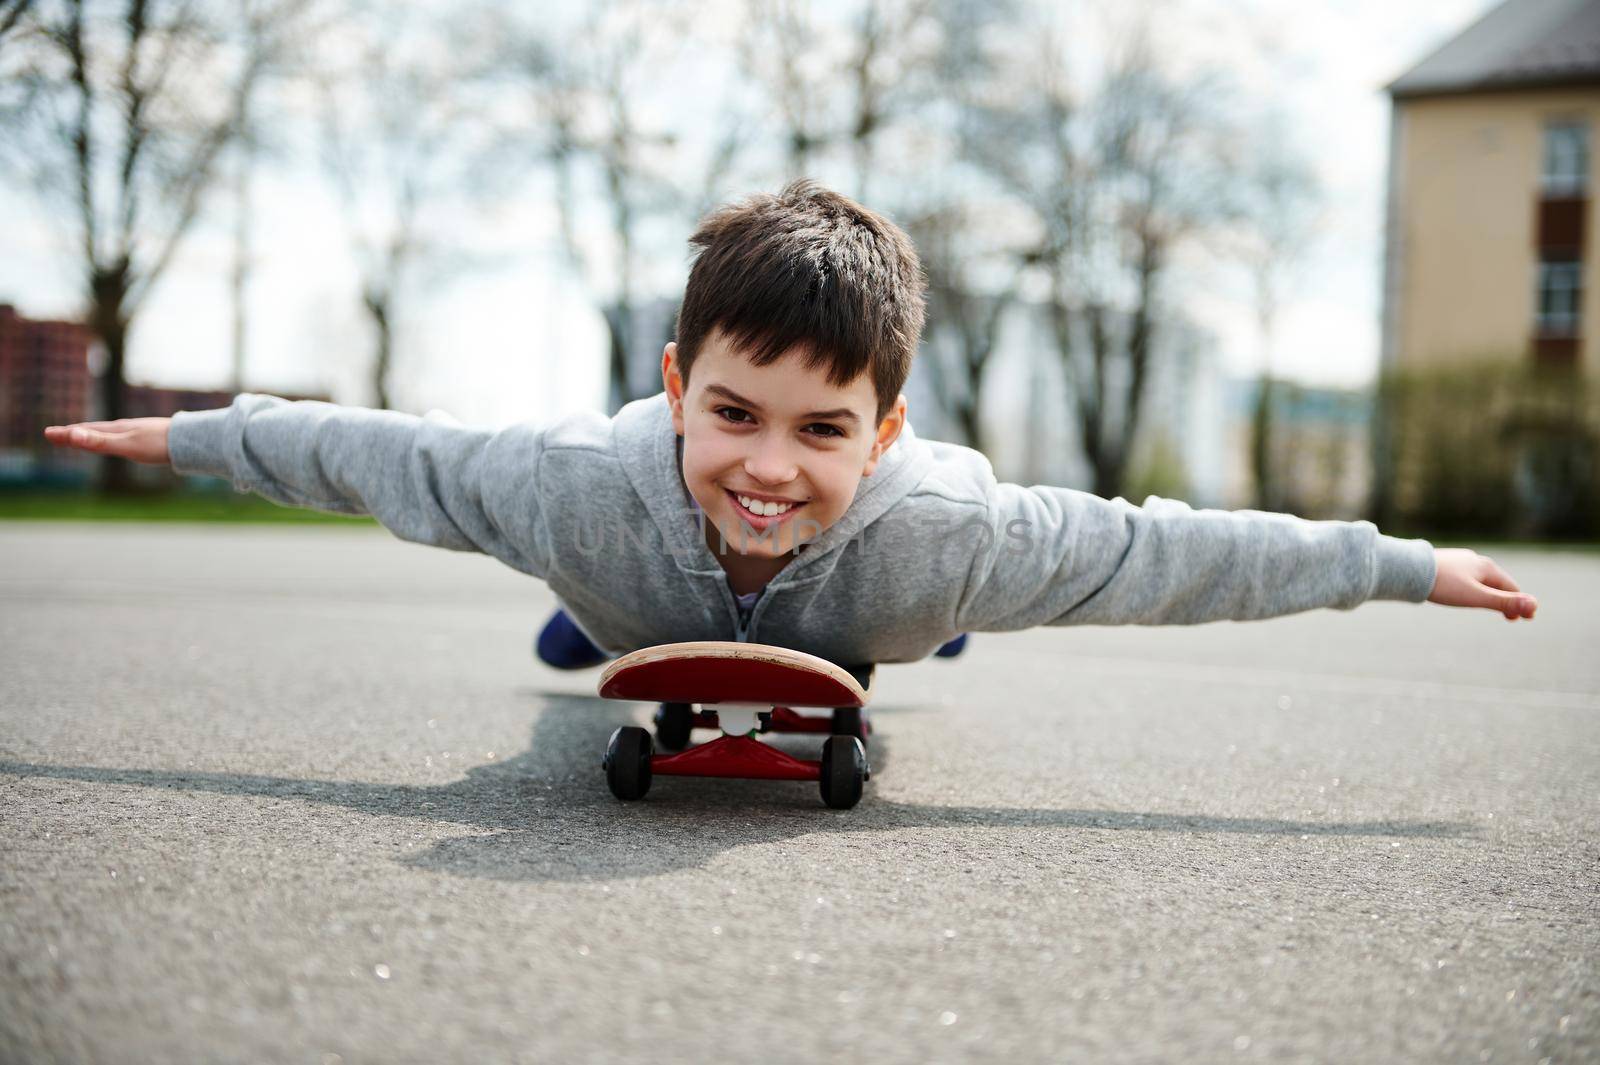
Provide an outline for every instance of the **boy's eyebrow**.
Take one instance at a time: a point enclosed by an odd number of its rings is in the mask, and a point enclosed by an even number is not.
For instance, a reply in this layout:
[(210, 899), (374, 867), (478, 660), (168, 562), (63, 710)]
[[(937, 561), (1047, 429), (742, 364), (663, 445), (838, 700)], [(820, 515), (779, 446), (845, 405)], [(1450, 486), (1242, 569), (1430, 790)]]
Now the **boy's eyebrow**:
[[(847, 407), (832, 410), (809, 412), (801, 416), (808, 419), (829, 419), (847, 421), (853, 424), (859, 424), (859, 416)], [(763, 408), (720, 384), (710, 384), (706, 386), (707, 393), (714, 393), (734, 403), (759, 411)]]

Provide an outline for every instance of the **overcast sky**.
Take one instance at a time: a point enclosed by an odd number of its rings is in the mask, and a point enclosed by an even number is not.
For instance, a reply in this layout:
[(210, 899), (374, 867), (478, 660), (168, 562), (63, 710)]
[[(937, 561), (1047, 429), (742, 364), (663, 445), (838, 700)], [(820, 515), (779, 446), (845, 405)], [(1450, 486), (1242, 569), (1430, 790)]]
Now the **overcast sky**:
[[(1330, 2), (1192, 0), (1171, 7), (1176, 37), (1197, 54), (1223, 58), (1249, 90), (1281, 101), (1329, 191), (1327, 235), (1308, 251), (1297, 290), (1282, 317), (1274, 360), (1281, 372), (1307, 382), (1354, 386), (1370, 380), (1377, 364), (1382, 207), (1389, 105), (1380, 88), (1489, 8), (1492, 0), (1345, 0)], [(535, 194), (500, 204), (487, 220), (463, 220), (463, 227), (485, 234), (476, 265), (433, 287), (431, 298), (409, 310), (394, 401), (403, 409), (443, 408), (465, 422), (500, 425), (603, 404), (606, 339), (590, 298), (562, 269), (554, 250), (554, 212)], [(370, 403), (365, 377), (371, 349), (337, 201), (314, 175), (263, 175), (258, 179), (257, 272), (251, 294), (248, 387), (259, 392), (327, 392), (340, 402)], [(229, 246), (226, 214), (194, 234), (135, 325), (128, 362), (128, 379), (171, 386), (224, 388), (230, 372)], [(78, 311), (75, 265), (28, 191), (0, 185), (0, 299), (35, 317), (68, 317)], [(1260, 350), (1245, 294), (1225, 284), (1189, 294), (1191, 309), (1216, 336), (1223, 363), (1231, 373), (1248, 374), (1259, 364)], [(684, 255), (665, 266), (681, 280)]]

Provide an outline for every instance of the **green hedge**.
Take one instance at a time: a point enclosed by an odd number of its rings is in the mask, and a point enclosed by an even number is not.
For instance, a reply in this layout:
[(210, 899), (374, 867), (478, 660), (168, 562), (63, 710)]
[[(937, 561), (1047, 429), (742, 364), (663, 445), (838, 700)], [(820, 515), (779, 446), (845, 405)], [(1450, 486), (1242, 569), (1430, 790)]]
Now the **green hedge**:
[(1373, 429), (1374, 484), (1373, 517), (1384, 529), (1418, 533), (1586, 540), (1600, 538), (1600, 386), (1581, 372), (1540, 369), (1509, 360), (1442, 369), (1389, 372), (1379, 382)]
[(359, 527), (376, 525), (371, 518), (346, 516), (307, 509), (281, 506), (259, 496), (236, 493), (230, 490), (146, 492), (127, 496), (101, 496), (86, 488), (32, 488), (0, 486), (0, 521), (29, 520), (236, 522), (255, 523), (315, 523)]

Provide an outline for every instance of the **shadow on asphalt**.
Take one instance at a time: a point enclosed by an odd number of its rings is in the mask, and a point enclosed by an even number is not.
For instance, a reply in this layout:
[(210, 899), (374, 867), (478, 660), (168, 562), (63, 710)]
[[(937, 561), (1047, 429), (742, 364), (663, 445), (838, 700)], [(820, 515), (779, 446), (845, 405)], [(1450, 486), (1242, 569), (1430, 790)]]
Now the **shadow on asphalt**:
[[(386, 817), (406, 817), (499, 830), (497, 835), (459, 837), (399, 860), (408, 865), (463, 876), (536, 881), (595, 881), (654, 875), (703, 866), (724, 850), (822, 832), (865, 832), (934, 827), (1097, 829), (1167, 832), (1332, 836), (1445, 837), (1474, 835), (1474, 827), (1465, 823), (1398, 821), (1316, 822), (1107, 810), (926, 805), (880, 800), (870, 782), (861, 805), (847, 812), (824, 808), (814, 786), (785, 782), (660, 777), (642, 802), (620, 803), (610, 795), (599, 763), (609, 733), (619, 725), (639, 723), (637, 707), (593, 696), (524, 690), (541, 702), (528, 749), (511, 758), (469, 769), (462, 779), (438, 786), (391, 785), (224, 773), (50, 765), (0, 760), (0, 772), (17, 776), (309, 801)], [(801, 757), (816, 757), (816, 738), (778, 735), (768, 742)], [(877, 781), (890, 763), (890, 745), (880, 731), (869, 744), (873, 775)], [(874, 706), (874, 715), (897, 709)]]

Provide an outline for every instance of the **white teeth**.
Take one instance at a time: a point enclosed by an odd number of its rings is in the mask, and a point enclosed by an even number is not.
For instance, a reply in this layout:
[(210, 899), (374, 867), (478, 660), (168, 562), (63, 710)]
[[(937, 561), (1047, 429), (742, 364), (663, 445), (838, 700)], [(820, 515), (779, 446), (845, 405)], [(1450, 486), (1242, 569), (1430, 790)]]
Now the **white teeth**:
[(740, 495), (737, 495), (739, 502), (753, 513), (764, 516), (774, 516), (785, 512), (792, 508), (793, 504), (781, 504), (774, 502), (764, 502)]

